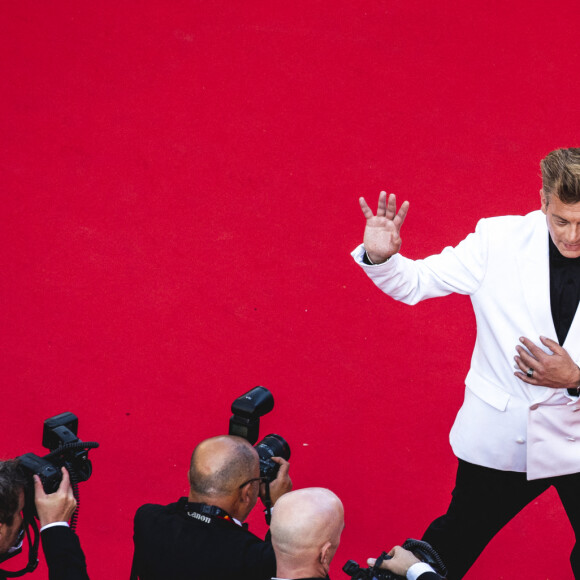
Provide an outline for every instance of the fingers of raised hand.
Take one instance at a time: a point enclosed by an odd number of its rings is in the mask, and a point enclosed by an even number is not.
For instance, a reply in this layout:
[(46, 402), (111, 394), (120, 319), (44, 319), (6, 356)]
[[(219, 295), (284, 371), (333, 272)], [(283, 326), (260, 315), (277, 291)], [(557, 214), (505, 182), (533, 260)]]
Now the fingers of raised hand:
[[(387, 194), (385, 191), (381, 191), (379, 196), (378, 203), (377, 212), (377, 216), (383, 217), (387, 215), (388, 211), (387, 200)], [(389, 200), (389, 205), (390, 203), (390, 198)]]
[(373, 217), (374, 217), (374, 215), (363, 196), (359, 198), (359, 203), (364, 216), (367, 220)]
[(396, 213), (396, 195), (392, 193), (388, 195), (388, 202), (387, 199), (387, 193), (384, 191), (382, 191), (379, 198), (379, 206), (382, 199), (386, 203), (385, 210), (386, 210), (384, 215), (390, 220), (392, 220)]
[(403, 223), (408, 212), (409, 206), (410, 205), (408, 201), (404, 201), (393, 221), (398, 231), (400, 229)]

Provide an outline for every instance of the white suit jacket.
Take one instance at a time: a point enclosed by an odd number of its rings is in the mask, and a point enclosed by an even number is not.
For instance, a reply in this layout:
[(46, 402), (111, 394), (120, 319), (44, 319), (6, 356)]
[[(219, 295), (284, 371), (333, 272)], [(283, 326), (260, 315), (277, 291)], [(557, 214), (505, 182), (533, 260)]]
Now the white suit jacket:
[[(465, 398), (450, 433), (451, 446), (458, 457), (472, 463), (507, 471), (527, 472), (528, 480), (580, 472), (580, 403), (577, 397), (569, 396), (566, 390), (528, 385), (514, 376), (514, 354), (520, 337), (525, 336), (540, 346), (540, 334), (557, 341), (550, 304), (548, 232), (545, 215), (539, 210), (524, 216), (507, 216), (480, 220), (475, 231), (454, 248), (448, 247), (439, 254), (415, 262), (397, 254), (384, 264), (370, 266), (363, 264), (364, 248), (361, 244), (351, 254), (378, 287), (393, 298), (408, 304), (415, 304), (423, 299), (457, 293), (470, 295), (476, 319), (477, 335), (469, 373), (466, 378)], [(576, 314), (563, 346), (575, 362), (580, 361), (580, 315)]]

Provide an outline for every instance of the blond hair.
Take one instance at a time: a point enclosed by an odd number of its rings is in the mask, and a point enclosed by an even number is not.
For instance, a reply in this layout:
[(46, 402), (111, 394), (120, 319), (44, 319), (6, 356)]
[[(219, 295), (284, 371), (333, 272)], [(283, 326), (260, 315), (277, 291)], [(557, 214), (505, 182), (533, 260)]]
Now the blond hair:
[(562, 148), (550, 152), (540, 163), (543, 191), (548, 203), (552, 195), (556, 195), (564, 204), (574, 204), (580, 202), (580, 148)]

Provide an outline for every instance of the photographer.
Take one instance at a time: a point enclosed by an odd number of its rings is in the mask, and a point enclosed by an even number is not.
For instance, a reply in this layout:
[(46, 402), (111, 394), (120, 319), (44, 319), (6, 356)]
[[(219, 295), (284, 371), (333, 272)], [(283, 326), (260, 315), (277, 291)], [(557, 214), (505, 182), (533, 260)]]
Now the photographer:
[[(68, 522), (77, 507), (67, 470), (62, 468), (62, 480), (57, 490), (51, 494), (46, 494), (38, 477), (34, 475), (34, 501), (40, 525), (40, 535), (49, 571), (49, 580), (88, 580), (85, 558), (77, 535), (70, 528)], [(31, 524), (34, 516), (32, 506), (27, 504), (27, 488), (29, 484), (16, 459), (0, 462), (0, 555), (8, 555), (20, 552), (24, 534), (24, 526)]]
[[(146, 504), (138, 509), (134, 521), (134, 553), (131, 579), (158, 580), (185, 578), (194, 578), (200, 580), (222, 580), (233, 578), (240, 580), (269, 580), (275, 571), (275, 558), (271, 543), (251, 534), (242, 524), (256, 504), (259, 495), (264, 499), (264, 489), (260, 489), (261, 480), (258, 454), (249, 442), (237, 436), (218, 436), (201, 442), (193, 452), (188, 476), (190, 487), (189, 497), (183, 497), (177, 502), (167, 505)], [(293, 486), (288, 475), (289, 463), (283, 459), (274, 458), (281, 468), (269, 488), (272, 505)]]
[(304, 488), (287, 494), (280, 499), (272, 515), (271, 532), (277, 565), (276, 576), (281, 579), (303, 579), (326, 578), (331, 562), (340, 543), (340, 538), (344, 525), (344, 510), (341, 500), (330, 490), (322, 488)]
[[(280, 499), (273, 513), (271, 528), (272, 542), (276, 556), (277, 576), (271, 580), (315, 580), (321, 578), (328, 578), (329, 567), (339, 545), (341, 534), (344, 528), (344, 510), (341, 500), (331, 491), (324, 488), (304, 488), (287, 494)], [(387, 570), (411, 580), (442, 580), (429, 565), (416, 558), (412, 552), (396, 547), (389, 553), (393, 558), (384, 562), (380, 568)], [(375, 560), (369, 559), (369, 565), (375, 565)]]

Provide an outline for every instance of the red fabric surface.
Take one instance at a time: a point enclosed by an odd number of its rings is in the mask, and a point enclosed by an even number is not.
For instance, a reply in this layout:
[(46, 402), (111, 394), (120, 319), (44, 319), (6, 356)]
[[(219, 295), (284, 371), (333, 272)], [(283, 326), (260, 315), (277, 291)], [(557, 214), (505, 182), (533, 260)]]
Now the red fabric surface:
[[(227, 431), (231, 400), (259, 383), (274, 392), (276, 409), (262, 421), (261, 435), (275, 431), (291, 442), (294, 486), (329, 486), (344, 500), (347, 526), (330, 575), (340, 579), (346, 559), (364, 560), (409, 537), (419, 537), (428, 523), (447, 508), (456, 463), (448, 444), (448, 432), (461, 401), (475, 331), (468, 298), (450, 297), (408, 308), (380, 295), (353, 263), (348, 253), (362, 240), (363, 224), (356, 197), (363, 194), (374, 204), (381, 188), (412, 202), (403, 233), (403, 253), (419, 258), (464, 238), (482, 216), (527, 212), (539, 207), (539, 159), (556, 146), (579, 146), (578, 2), (440, 2), (387, 0), (266, 2), (187, 1), (97, 2), (6, 0), (0, 5), (0, 144), (2, 309), (1, 368), (3, 388), (1, 456), (8, 457), (31, 451), (41, 454), (42, 420), (67, 409), (79, 415), (81, 438), (102, 443), (93, 453), (94, 476), (83, 484), (79, 531), (92, 578), (128, 578), (132, 551), (132, 516), (140, 503), (169, 502), (186, 493), (188, 457), (198, 440)], [(496, 536), (468, 578), (572, 578), (567, 559), (574, 537), (555, 493), (548, 492)], [(262, 534), (261, 515), (253, 514), (250, 526)], [(44, 563), (35, 578), (47, 578)]]

